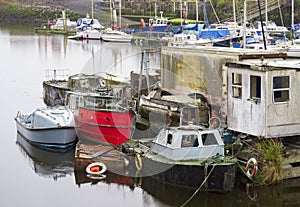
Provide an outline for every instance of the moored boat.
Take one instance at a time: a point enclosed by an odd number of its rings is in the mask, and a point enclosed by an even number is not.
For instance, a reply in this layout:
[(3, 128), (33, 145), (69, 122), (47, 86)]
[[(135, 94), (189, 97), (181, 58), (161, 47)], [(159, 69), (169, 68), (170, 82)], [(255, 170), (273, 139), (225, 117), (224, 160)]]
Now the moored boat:
[(51, 26), (50, 24), (50, 29), (53, 30), (68, 30), (75, 31), (76, 29), (76, 25), (77, 25), (75, 21), (71, 21), (69, 18), (65, 18), (66, 17), (62, 18), (57, 18), (53, 20)]
[(28, 115), (24, 115), (19, 112), (15, 118), (16, 123), (18, 132), (23, 135), (25, 139), (31, 143), (36, 145), (40, 147), (52, 149), (67, 149), (75, 146), (77, 139), (75, 128), (75, 124), (72, 112), (68, 108), (59, 106), (61, 107), (56, 107), (38, 108), (32, 113)]
[(103, 41), (108, 42), (113, 42), (126, 43), (130, 43), (132, 39), (132, 35), (130, 34), (128, 34), (124, 32), (116, 30), (109, 30), (105, 31), (102, 35), (102, 37), (101, 37)]
[(189, 94), (160, 87), (156, 89), (151, 91), (146, 95), (141, 95), (139, 99), (138, 107), (138, 111), (142, 118), (150, 122), (152, 126), (156, 125), (160, 128), (167, 125), (172, 126), (178, 126), (181, 124), (187, 124), (190, 120), (195, 124), (208, 124), (209, 118), (209, 112), (210, 112), (208, 100), (204, 96), (200, 94), (195, 94), (191, 93)]
[(184, 188), (199, 189), (206, 191), (214, 191), (227, 192), (232, 190), (235, 180), (236, 159), (226, 157), (224, 150), (224, 143), (218, 130), (205, 128), (195, 125), (185, 125), (187, 126), (171, 127), (167, 127), (163, 128), (153, 141), (151, 146), (149, 147), (139, 143), (139, 146), (132, 148), (136, 158), (135, 162), (137, 170), (142, 177), (147, 176), (151, 176), (165, 183), (171, 184), (176, 186), (180, 186)]
[(135, 125), (135, 114), (128, 100), (116, 95), (109, 89), (104, 89), (96, 93), (92, 93), (70, 92), (70, 104), (74, 109), (76, 127), (78, 125), (77, 132), (80, 142), (86, 144), (100, 144), (105, 145), (109, 144), (116, 145), (121, 144), (128, 141), (132, 136)]

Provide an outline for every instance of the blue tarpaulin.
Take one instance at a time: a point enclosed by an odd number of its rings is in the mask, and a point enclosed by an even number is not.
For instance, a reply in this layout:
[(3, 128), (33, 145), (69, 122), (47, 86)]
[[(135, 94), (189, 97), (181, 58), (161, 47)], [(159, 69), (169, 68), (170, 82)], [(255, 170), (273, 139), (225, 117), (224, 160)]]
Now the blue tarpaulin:
[(230, 36), (230, 31), (227, 29), (203, 29), (205, 30), (200, 30), (199, 33), (198, 37), (201, 38), (210, 39), (214, 39), (221, 38), (226, 36)]

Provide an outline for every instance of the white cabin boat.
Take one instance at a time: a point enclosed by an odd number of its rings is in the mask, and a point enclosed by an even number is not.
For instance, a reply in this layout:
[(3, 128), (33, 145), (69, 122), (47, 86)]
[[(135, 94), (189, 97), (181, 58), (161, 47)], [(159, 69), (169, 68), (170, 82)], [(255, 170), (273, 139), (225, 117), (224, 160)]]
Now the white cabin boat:
[(188, 34), (180, 33), (181, 34), (176, 34), (174, 35), (172, 40), (170, 44), (172, 46), (178, 46), (191, 45), (195, 45), (197, 43), (197, 39), (196, 35), (192, 34)]
[(132, 35), (126, 33), (118, 30), (106, 30), (102, 35), (102, 40), (106, 42), (113, 42), (126, 43), (130, 43), (132, 39)]
[(204, 188), (200, 190), (211, 191), (219, 191), (224, 192), (231, 191), (234, 185), (235, 175), (236, 159), (231, 159), (225, 156), (224, 147), (224, 143), (218, 130), (214, 129), (209, 129), (196, 125), (185, 125), (187, 126), (171, 127), (164, 127), (154, 139), (150, 148), (148, 148), (140, 143), (139, 142), (139, 147), (133, 148), (136, 152), (136, 167), (140, 172), (142, 176), (151, 176), (156, 178), (164, 183), (175, 185), (185, 188), (197, 189), (200, 185)]
[(32, 113), (28, 115), (24, 115), (19, 112), (15, 118), (16, 123), (17, 127), (17, 131), (21, 134), (31, 143), (37, 145), (41, 147), (49, 148), (66, 149), (73, 146), (76, 143), (77, 139), (75, 128), (75, 124), (73, 114), (70, 109), (63, 107), (50, 107), (46, 108), (38, 108)]
[[(268, 21), (267, 24), (264, 20), (263, 24), (263, 28), (265, 32), (272, 33), (286, 33), (290, 31), (285, 27), (283, 26), (277, 26), (275, 22), (273, 21)], [(260, 21), (255, 21), (254, 23), (254, 27), (260, 31), (262, 31), (261, 21), (260, 23)]]
[(65, 29), (69, 31), (75, 31), (77, 25), (75, 21), (72, 21), (68, 18), (56, 18), (58, 19), (54, 19), (50, 27), (50, 29), (55, 30), (65, 30)]
[(160, 12), (161, 16), (160, 17), (150, 18), (149, 21), (149, 26), (157, 27), (158, 26), (167, 26), (168, 22), (168, 18), (163, 17), (163, 13), (162, 11)]
[(105, 29), (104, 28), (104, 26), (102, 26), (98, 20), (99, 19), (90, 18), (88, 14), (87, 17), (83, 18), (79, 18), (77, 21), (76, 34), (67, 38), (72, 39), (81, 39), (100, 40), (101, 38), (101, 30)]

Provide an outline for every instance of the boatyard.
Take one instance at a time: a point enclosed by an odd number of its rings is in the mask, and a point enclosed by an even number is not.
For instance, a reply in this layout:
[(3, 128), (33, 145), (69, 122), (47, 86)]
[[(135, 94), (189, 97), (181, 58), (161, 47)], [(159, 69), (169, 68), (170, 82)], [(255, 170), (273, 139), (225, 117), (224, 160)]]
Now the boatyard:
[[(11, 172), (3, 171), (1, 190), (9, 195), (18, 195), (19, 199), (6, 196), (1, 203), (7, 205), (43, 206), (66, 205), (82, 206), (91, 203), (114, 206), (237, 206), (299, 206), (300, 166), (300, 116), (298, 95), (300, 63), (300, 29), (296, 12), (298, 5), (292, 3), (289, 10), (272, 2), (258, 3), (258, 9), (247, 11), (247, 3), (234, 2), (232, 13), (234, 18), (221, 23), (215, 11), (220, 12), (220, 5), (204, 2), (169, 2), (165, 5), (160, 2), (149, 2), (150, 11), (144, 3), (138, 2), (139, 7), (128, 2), (86, 2), (85, 7), (71, 6), (64, 1), (56, 5), (32, 5), (4, 2), (0, 8), (4, 12), (1, 18), (14, 19), (20, 9), (24, 11), (24, 22), (14, 21), (16, 25), (0, 24), (0, 39), (4, 64), (0, 73), (3, 98), (3, 116), (8, 118), (2, 130), (3, 140), (0, 150), (6, 155), (4, 166), (10, 166)], [(276, 9), (291, 13), (291, 22), (279, 20)], [(207, 12), (206, 7), (213, 10), (218, 23), (212, 23), (212, 14), (203, 17), (205, 21), (198, 20)], [(43, 11), (38, 21), (33, 20), (39, 11)], [(8, 176), (18, 178), (18, 182), (11, 182)], [(9, 14), (10, 8), (18, 8), (14, 14)]]

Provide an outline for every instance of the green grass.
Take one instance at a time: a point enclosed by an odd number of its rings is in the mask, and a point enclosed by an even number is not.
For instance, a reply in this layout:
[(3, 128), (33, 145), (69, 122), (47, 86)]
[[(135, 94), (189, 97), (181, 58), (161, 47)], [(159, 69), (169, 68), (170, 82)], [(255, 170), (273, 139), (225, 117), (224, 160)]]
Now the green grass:
[(259, 171), (260, 173), (257, 180), (260, 184), (266, 184), (275, 183), (281, 180), (282, 180), (283, 176), (282, 164), (283, 160), (284, 149), (285, 149), (282, 143), (279, 139), (265, 139), (255, 144), (255, 148), (260, 155), (261, 155), (261, 159), (262, 169)]

